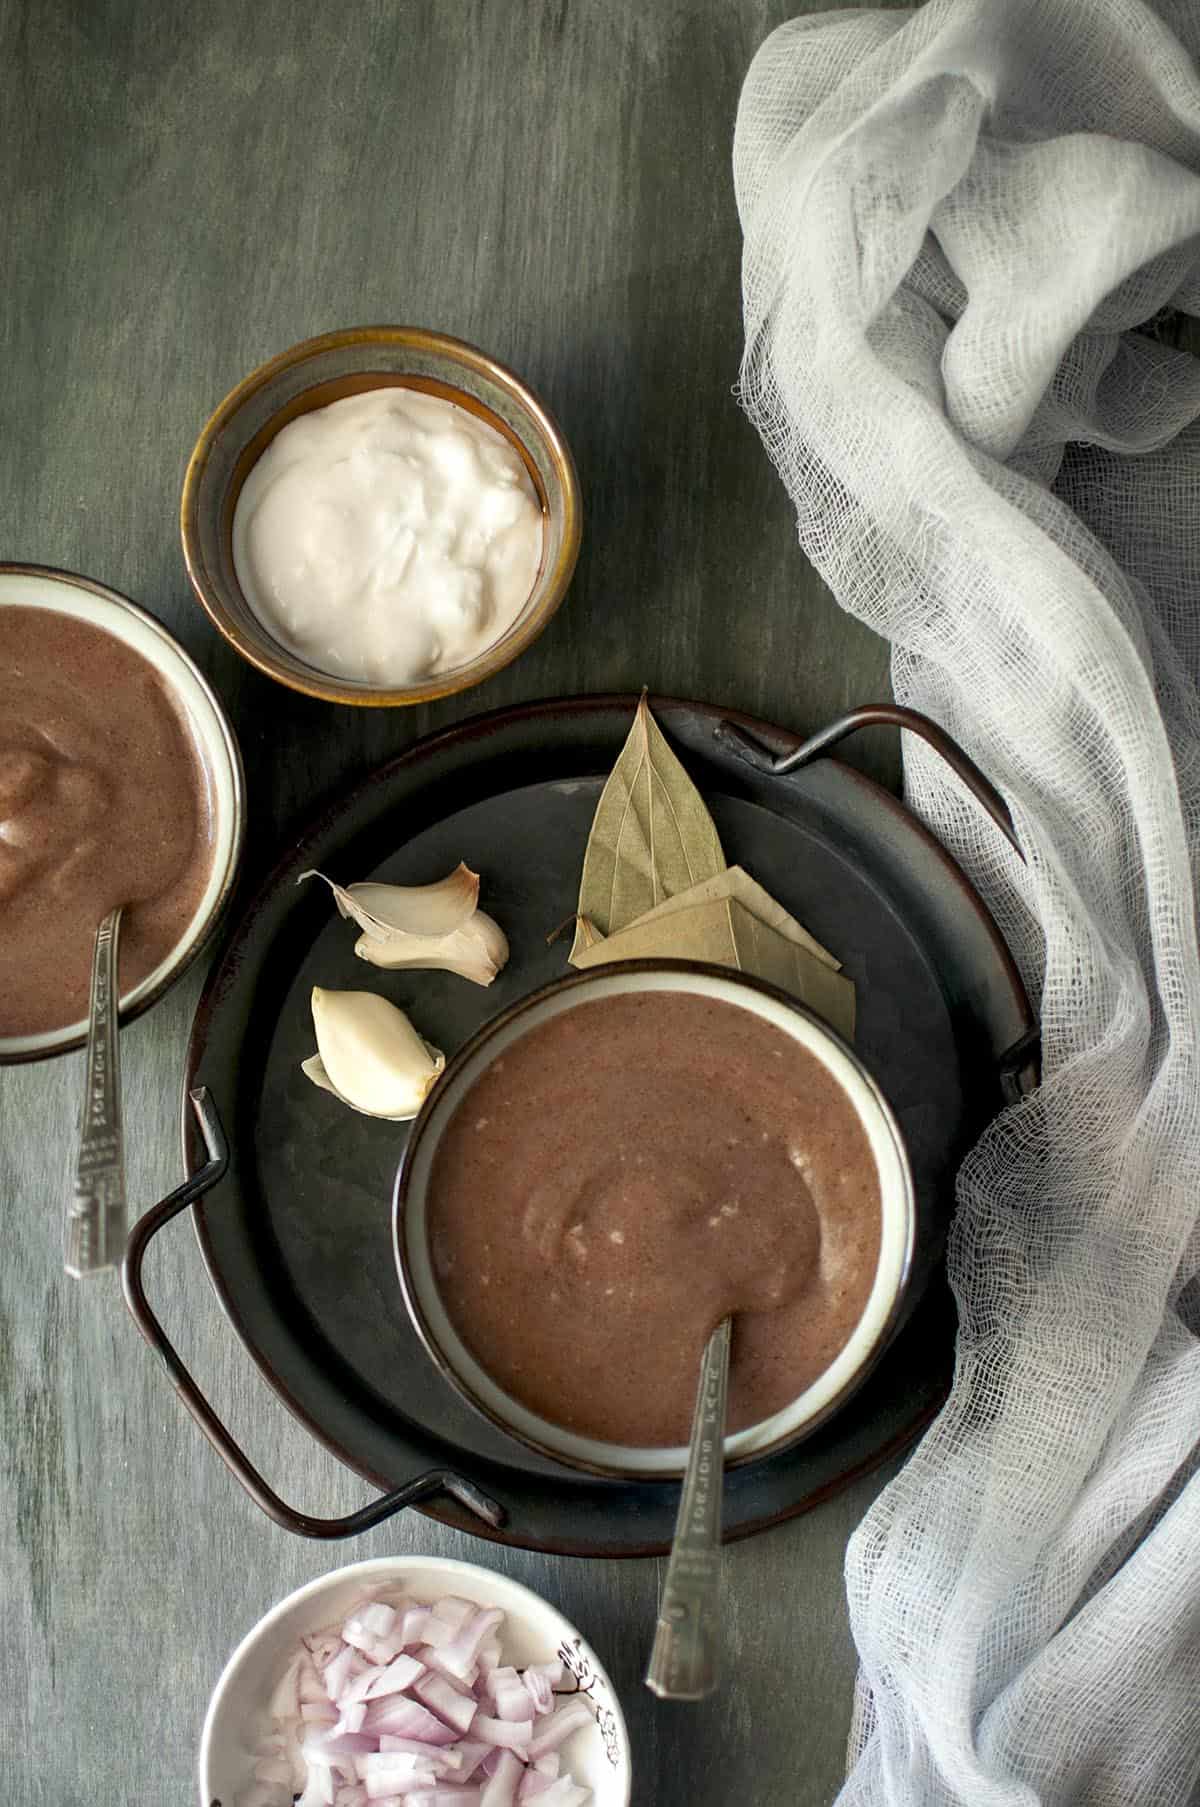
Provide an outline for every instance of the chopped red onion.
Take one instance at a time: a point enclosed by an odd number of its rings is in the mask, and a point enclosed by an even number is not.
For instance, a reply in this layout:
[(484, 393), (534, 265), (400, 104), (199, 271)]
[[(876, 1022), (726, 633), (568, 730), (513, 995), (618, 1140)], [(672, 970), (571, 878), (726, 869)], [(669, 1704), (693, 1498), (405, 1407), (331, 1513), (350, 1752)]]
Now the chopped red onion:
[(487, 1677), (487, 1692), (494, 1707), (495, 1716), (503, 1720), (516, 1721), (528, 1719), (530, 1714), (531, 1697), (516, 1669), (510, 1666), (500, 1666)]
[(343, 1690), (351, 1678), (360, 1673), (374, 1673), (353, 1647), (339, 1643), (336, 1654), (327, 1660), (323, 1668), (323, 1681), (326, 1693), (331, 1701), (337, 1702), (341, 1699)]
[(348, 1703), (358, 1700), (371, 1700), (402, 1692), (412, 1687), (425, 1673), (425, 1666), (412, 1655), (399, 1654), (381, 1670), (368, 1670), (348, 1684), (342, 1699)]
[[(429, 1630), (433, 1617), (430, 1609), (417, 1605), (409, 1605), (404, 1608), (400, 1623), (396, 1629), (403, 1637), (405, 1649), (410, 1649), (422, 1642), (435, 1642), (438, 1634), (431, 1638)], [(448, 1641), (451, 1634), (447, 1626), (447, 1635), (444, 1641)]]
[(525, 1767), (515, 1753), (510, 1750), (505, 1750), (500, 1753), (498, 1761), (482, 1791), (479, 1807), (514, 1807), (518, 1788)]
[(561, 1660), (555, 1659), (551, 1662), (529, 1665), (522, 1673), (520, 1679), (533, 1704), (535, 1715), (542, 1716), (554, 1711), (554, 1690), (562, 1681), (564, 1672)]
[(577, 1730), (593, 1721), (593, 1716), (589, 1708), (581, 1701), (573, 1701), (558, 1709), (553, 1716), (543, 1722), (528, 1745), (528, 1755), (532, 1761), (556, 1748)]
[(434, 1616), (431, 1611), (427, 1610), (420, 1634), (425, 1644), (434, 1648), (440, 1648), (452, 1642), (455, 1634), (454, 1629), (445, 1621)]
[(454, 1743), (456, 1738), (454, 1730), (446, 1725), (419, 1702), (404, 1695), (393, 1695), (367, 1703), (363, 1730), (377, 1735), (383, 1732), (429, 1744), (438, 1745)]
[(458, 1773), (458, 1779), (465, 1782), (473, 1778), (486, 1758), (494, 1752), (494, 1748), (478, 1740), (464, 1739), (456, 1748), (462, 1760), (461, 1767)]
[(417, 1645), (416, 1656), (425, 1666), (443, 1676), (463, 1693), (474, 1698), (474, 1692), (478, 1677), (478, 1666), (473, 1664), (461, 1673), (445, 1666), (442, 1660), (442, 1647), (427, 1645)]
[(333, 1729), (333, 1737), (344, 1733), (359, 1733), (363, 1727), (367, 1708), (364, 1702), (346, 1702)]
[(463, 1736), (470, 1730), (478, 1709), (478, 1703), (468, 1694), (463, 1693), (446, 1678), (438, 1674), (428, 1673), (415, 1682), (412, 1691), (422, 1703)]
[(479, 1609), (471, 1602), (460, 1597), (447, 1596), (434, 1603), (430, 1610), (434, 1617), (450, 1626), (452, 1632), (459, 1632)]
[(564, 1673), (558, 1660), (530, 1665), (522, 1672), (503, 1660), (501, 1636), (504, 1614), (452, 1595), (426, 1607), (397, 1595), (364, 1599), (340, 1626), (305, 1636), (269, 1698), (271, 1727), (260, 1743), (254, 1783), (236, 1807), (525, 1807), (583, 1807), (590, 1793), (559, 1772), (558, 1746), (592, 1719), (590, 1708), (578, 1700), (555, 1710), (554, 1689)]
[(439, 1647), (439, 1666), (451, 1675), (465, 1677), (468, 1671), (476, 1669), (478, 1652), (490, 1633), (503, 1623), (503, 1613), (496, 1609), (477, 1609), (461, 1626), (450, 1643)]
[(359, 1732), (340, 1732), (335, 1729), (329, 1732), (310, 1735), (302, 1745), (302, 1755), (311, 1763), (316, 1762), (327, 1766), (341, 1758), (353, 1758), (378, 1748), (375, 1737)]
[(428, 1755), (420, 1756), (410, 1752), (377, 1752), (363, 1757), (359, 1763), (359, 1772), (368, 1800), (375, 1801), (397, 1794), (412, 1792), (415, 1788), (436, 1785), (439, 1780), (437, 1767)]
[(398, 1803), (398, 1807), (480, 1807), (482, 1793), (475, 1787), (461, 1788), (452, 1787), (417, 1791)]
[(517, 1750), (524, 1755), (528, 1754), (533, 1732), (533, 1720), (529, 1718), (515, 1722), (506, 1721), (477, 1713), (472, 1729), (477, 1738), (496, 1746)]
[(334, 1795), (334, 1785), (331, 1770), (318, 1764), (310, 1764), (305, 1788), (296, 1802), (294, 1807), (333, 1807)]
[(403, 1626), (395, 1609), (383, 1602), (371, 1602), (346, 1621), (342, 1628), (342, 1639), (376, 1664), (387, 1664), (402, 1652), (405, 1641)]
[(344, 1643), (369, 1655), (374, 1648), (377, 1635), (369, 1631), (360, 1618), (352, 1617), (345, 1622), (342, 1629), (342, 1636)]
[(381, 1734), (379, 1742), (381, 1752), (404, 1751), (421, 1756), (438, 1767), (439, 1773), (465, 1779), (463, 1745), (435, 1746), (387, 1734)]

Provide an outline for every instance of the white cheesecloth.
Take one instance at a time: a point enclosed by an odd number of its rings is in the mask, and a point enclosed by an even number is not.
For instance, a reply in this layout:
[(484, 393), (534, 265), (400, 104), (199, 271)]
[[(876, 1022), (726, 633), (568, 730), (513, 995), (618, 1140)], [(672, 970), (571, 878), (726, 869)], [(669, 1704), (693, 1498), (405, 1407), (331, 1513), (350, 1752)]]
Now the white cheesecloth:
[(991, 1126), (962, 1169), (948, 1265), (962, 1318), (951, 1401), (851, 1540), (846, 1583), (862, 1675), (847, 1803), (1171, 1804), (1192, 1799), (1200, 1772), (1200, 1365), (1200, 980), (1193, 892), (1200, 841), (1200, 361), (1168, 344), (1161, 310), (1200, 313), (1200, 3), (1152, 6), (1141, 0), (933, 0), (919, 12), (829, 12), (781, 27), (756, 55), (740, 101), (733, 162), (745, 240), (743, 401), (795, 501), (801, 545), (845, 608), (891, 639), (896, 697), (934, 716), (971, 752), (1012, 804), (1027, 868), (930, 753), (906, 747), (908, 800), (971, 875), (1010, 942), (1043, 1020), (1044, 1085)]

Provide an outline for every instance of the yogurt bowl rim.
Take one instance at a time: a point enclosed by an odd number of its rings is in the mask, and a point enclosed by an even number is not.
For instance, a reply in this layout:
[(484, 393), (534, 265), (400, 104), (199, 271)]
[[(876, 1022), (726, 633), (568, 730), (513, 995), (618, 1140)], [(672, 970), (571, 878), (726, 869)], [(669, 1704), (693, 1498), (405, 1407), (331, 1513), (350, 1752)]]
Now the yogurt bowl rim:
[[(219, 770), (213, 814), (214, 849), (210, 877), (205, 893), (184, 932), (161, 963), (121, 999), (119, 1021), (126, 1026), (154, 1005), (209, 945), (233, 893), (240, 866), (246, 827), (245, 777), (239, 745), (221, 700), (194, 660), (165, 625), (150, 612), (111, 587), (69, 569), (18, 561), (0, 561), (0, 608), (26, 606), (81, 619), (118, 640), (151, 664), (185, 717), (201, 756)], [(59, 1057), (82, 1046), (86, 1038), (86, 1019), (44, 1033), (0, 1037), (0, 1067)], [(48, 599), (50, 590), (63, 589), (77, 606), (69, 608)], [(132, 623), (134, 633), (121, 632)], [(190, 704), (198, 704), (204, 720)]]
[[(487, 1587), (514, 1597), (529, 1618), (544, 1616), (554, 1622), (562, 1638), (569, 1636), (605, 1693), (604, 1706), (614, 1719), (619, 1760), (614, 1766), (616, 1791), (607, 1791), (603, 1807), (629, 1807), (632, 1785), (632, 1756), (628, 1730), (620, 1698), (608, 1672), (586, 1637), (551, 1600), (503, 1571), (457, 1558), (417, 1554), (382, 1555), (358, 1560), (329, 1571), (297, 1587), (267, 1610), (247, 1631), (229, 1655), (209, 1697), (200, 1738), (197, 1771), (201, 1807), (236, 1807), (236, 1803), (225, 1800), (213, 1790), (213, 1750), (219, 1717), (245, 1663), (277, 1626), (297, 1609), (361, 1578), (364, 1587), (397, 1585), (408, 1575), (433, 1574), (445, 1576), (445, 1592), (471, 1597), (469, 1577), (482, 1578)], [(515, 1617), (515, 1608), (501, 1608)]]
[[(697, 990), (744, 1007), (748, 996), (769, 1007), (751, 1009), (770, 1022), (786, 1018), (805, 1026), (794, 1038), (820, 1059), (822, 1047), (834, 1056), (826, 1065), (837, 1080), (849, 1069), (857, 1076), (857, 1092), (845, 1088), (871, 1142), (880, 1174), (882, 1241), (872, 1292), (847, 1345), (810, 1387), (770, 1418), (726, 1437), (726, 1466), (731, 1468), (763, 1459), (804, 1440), (846, 1404), (880, 1360), (901, 1320), (914, 1270), (918, 1228), (918, 1203), (904, 1136), (880, 1086), (856, 1052), (817, 1015), (768, 982), (722, 967), (692, 960), (640, 959), (610, 963), (565, 975), (521, 999), (483, 1025), (450, 1060), (415, 1119), (393, 1185), (392, 1242), (400, 1287), (411, 1323), (428, 1356), (468, 1405), (499, 1429), (543, 1457), (579, 1471), (611, 1479), (650, 1481), (677, 1480), (684, 1468), (686, 1448), (629, 1447), (576, 1436), (520, 1404), (491, 1379), (454, 1330), (439, 1299), (426, 1244), (413, 1260), (412, 1191), (427, 1178), (439, 1135), (474, 1082), (507, 1043), (506, 1034), (532, 1012), (541, 1012), (573, 992), (602, 991), (605, 982), (632, 979), (650, 982), (625, 989)], [(860, 1349), (846, 1360), (865, 1324), (871, 1328)], [(874, 1119), (874, 1133), (859, 1105), (864, 1098)], [(661, 984), (662, 979), (699, 982)]]

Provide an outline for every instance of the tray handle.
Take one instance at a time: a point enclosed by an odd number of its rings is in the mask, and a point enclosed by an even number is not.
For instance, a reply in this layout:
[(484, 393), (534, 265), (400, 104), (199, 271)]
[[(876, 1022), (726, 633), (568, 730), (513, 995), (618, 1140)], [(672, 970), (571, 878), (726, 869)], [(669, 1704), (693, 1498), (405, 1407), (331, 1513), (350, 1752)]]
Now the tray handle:
[(872, 726), (895, 726), (917, 734), (947, 763), (1023, 861), (1023, 854), (1007, 804), (982, 771), (950, 735), (926, 715), (893, 703), (877, 703), (858, 707), (817, 732), (791, 752), (779, 755), (735, 721), (723, 720), (716, 729), (718, 738), (732, 744), (754, 765), (780, 776), (805, 766), (855, 732)]
[[(817, 732), (790, 753), (779, 754), (737, 722), (722, 718), (713, 731), (718, 739), (731, 746), (753, 766), (779, 776), (802, 768), (859, 729), (886, 724), (916, 733), (946, 762), (989, 817), (1024, 864), (1025, 859), (1007, 803), (978, 766), (946, 731), (925, 715), (893, 703), (862, 705)], [(1041, 1072), (1041, 1032), (1036, 1023), (998, 1057), (1001, 1091), (1005, 1104), (1014, 1104), (1038, 1086)]]
[(120, 1270), (125, 1303), (143, 1336), (157, 1354), (183, 1404), (234, 1477), (264, 1513), (280, 1527), (299, 1536), (327, 1540), (352, 1537), (374, 1527), (405, 1507), (415, 1505), (439, 1493), (447, 1493), (493, 1530), (506, 1520), (504, 1509), (464, 1477), (451, 1470), (432, 1469), (342, 1518), (326, 1519), (295, 1511), (271, 1488), (232, 1437), (191, 1376), (147, 1300), (143, 1280), (143, 1265), (150, 1243), (162, 1228), (198, 1201), (222, 1178), (228, 1165), (228, 1147), (219, 1116), (205, 1086), (188, 1092), (209, 1159), (190, 1179), (142, 1216), (131, 1231)]

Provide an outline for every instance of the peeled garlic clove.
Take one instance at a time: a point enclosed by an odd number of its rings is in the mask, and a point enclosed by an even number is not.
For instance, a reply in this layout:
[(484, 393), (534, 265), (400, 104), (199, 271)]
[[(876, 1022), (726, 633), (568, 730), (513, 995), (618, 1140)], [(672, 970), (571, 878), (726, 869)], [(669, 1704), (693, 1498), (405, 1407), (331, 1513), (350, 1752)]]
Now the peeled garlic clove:
[(506, 963), (509, 955), (507, 938), (496, 922), (484, 912), (477, 910), (465, 925), (435, 942), (427, 937), (395, 936), (385, 943), (365, 934), (357, 941), (354, 952), (359, 958), (382, 969), (439, 969), (453, 972), (479, 985), (489, 986)]
[(398, 936), (442, 939), (467, 923), (477, 908), (480, 884), (479, 876), (461, 862), (454, 872), (435, 884), (410, 888), (365, 881), (344, 888), (314, 869), (303, 873), (297, 882), (316, 877), (330, 888), (341, 916), (354, 920), (367, 935), (384, 943)]
[(308, 1078), (363, 1114), (395, 1121), (413, 1119), (445, 1063), (444, 1054), (425, 1043), (404, 1013), (386, 999), (370, 992), (335, 991), (313, 988), (311, 1005), (319, 1055), (302, 1064)]
[(310, 1081), (321, 1089), (325, 1090), (351, 1109), (357, 1108), (335, 1087), (329, 1078), (322, 1059), (318, 1053), (301, 1062), (301, 1070)]

